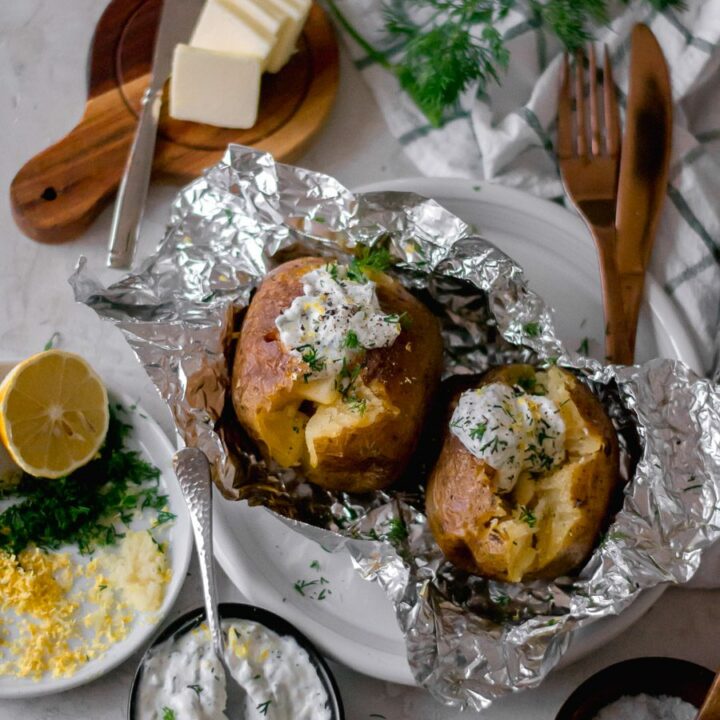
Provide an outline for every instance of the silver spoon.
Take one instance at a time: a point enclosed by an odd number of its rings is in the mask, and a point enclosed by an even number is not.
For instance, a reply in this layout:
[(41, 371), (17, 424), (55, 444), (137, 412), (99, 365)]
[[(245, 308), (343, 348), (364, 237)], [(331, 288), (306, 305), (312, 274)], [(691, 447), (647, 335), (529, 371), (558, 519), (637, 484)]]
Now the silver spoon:
[(225, 672), (227, 697), (226, 714), (230, 720), (244, 720), (245, 716), (246, 692), (236, 681), (226, 661), (225, 650), (225, 641), (219, 618), (213, 560), (212, 535), (212, 483), (209, 463), (207, 457), (201, 450), (194, 448), (185, 448), (176, 453), (173, 459), (174, 468), (190, 515), (201, 574), (207, 622), (209, 627), (215, 653), (221, 662)]

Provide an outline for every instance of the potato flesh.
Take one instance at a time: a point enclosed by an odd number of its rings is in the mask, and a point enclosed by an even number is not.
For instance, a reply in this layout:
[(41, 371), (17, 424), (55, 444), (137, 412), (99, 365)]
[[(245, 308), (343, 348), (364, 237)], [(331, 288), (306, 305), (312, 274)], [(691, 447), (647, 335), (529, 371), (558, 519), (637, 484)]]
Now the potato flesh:
[[(483, 542), (493, 532), (504, 542), (508, 563), (508, 581), (519, 582), (525, 574), (540, 570), (550, 562), (567, 543), (568, 535), (581, 516), (580, 508), (575, 507), (570, 480), (579, 467), (591, 462), (592, 456), (602, 447), (602, 437), (588, 433), (580, 413), (571, 398), (562, 373), (554, 367), (546, 373), (537, 373), (537, 382), (547, 388), (547, 395), (558, 407), (566, 427), (566, 463), (537, 479), (523, 473), (511, 494), (502, 499), (504, 514), (493, 520), (479, 539)], [(536, 518), (532, 526), (527, 519), (527, 509)]]
[[(346, 432), (372, 426), (384, 414), (396, 415), (398, 411), (389, 401), (380, 383), (372, 383), (371, 388), (357, 381), (353, 389), (354, 396), (365, 402), (363, 410), (359, 410), (336, 390), (334, 379), (329, 378), (306, 383), (302, 379), (295, 383), (285, 405), (278, 409), (258, 416), (258, 424), (270, 455), (286, 468), (306, 465), (312, 469), (319, 465), (318, 448), (329, 439), (335, 438)], [(311, 402), (313, 409), (309, 414), (299, 410), (303, 401)]]

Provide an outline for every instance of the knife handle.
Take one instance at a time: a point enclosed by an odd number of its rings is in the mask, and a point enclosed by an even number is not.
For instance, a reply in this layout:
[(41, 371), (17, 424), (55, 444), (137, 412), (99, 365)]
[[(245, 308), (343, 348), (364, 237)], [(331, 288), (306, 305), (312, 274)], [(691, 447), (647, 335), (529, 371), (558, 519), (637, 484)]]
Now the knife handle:
[(64, 242), (81, 234), (92, 222), (112, 198), (120, 180), (125, 159), (131, 145), (137, 118), (115, 97), (116, 93), (105, 93), (89, 100), (81, 121), (67, 136), (31, 159), (17, 173), (10, 186), (10, 197), (13, 216), (18, 226), (24, 234), (39, 242), (50, 243)]
[(156, 89), (148, 88), (142, 97), (140, 117), (116, 200), (111, 228), (108, 252), (108, 266), (116, 268), (126, 268), (130, 266), (136, 245), (145, 205), (152, 169), (155, 145), (162, 101), (162, 88)]
[(645, 273), (644, 269), (638, 273), (620, 273), (620, 284), (625, 312), (625, 320), (628, 340), (630, 351), (634, 355), (640, 308), (642, 303), (644, 287)]
[(606, 323), (605, 342), (606, 359), (617, 364), (629, 365), (633, 363), (634, 351), (634, 342), (629, 339), (624, 305), (616, 256), (616, 247), (617, 237), (615, 228), (611, 226), (588, 225), (596, 241), (596, 245), (599, 256), (605, 319)]

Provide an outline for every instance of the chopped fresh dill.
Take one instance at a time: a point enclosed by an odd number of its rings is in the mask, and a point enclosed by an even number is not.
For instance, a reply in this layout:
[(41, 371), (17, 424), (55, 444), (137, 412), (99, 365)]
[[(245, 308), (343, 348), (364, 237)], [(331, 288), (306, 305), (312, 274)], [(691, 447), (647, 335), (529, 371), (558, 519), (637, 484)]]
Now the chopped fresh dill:
[(470, 432), (470, 438), (477, 440), (482, 440), (483, 437), (487, 429), (487, 423), (481, 422), (476, 425)]
[(372, 248), (358, 243), (358, 253), (348, 266), (347, 271), (347, 276), (349, 280), (360, 283), (365, 283), (369, 273), (386, 271), (392, 264), (392, 257), (386, 248)]
[(176, 720), (176, 715), (175, 711), (165, 705), (162, 709), (162, 720)]
[(315, 560), (314, 560), (310, 563), (309, 567), (312, 569), (318, 570), (320, 569), (320, 565), (319, 561)]
[(359, 363), (351, 367), (348, 364), (346, 358), (343, 358), (341, 368), (335, 380), (335, 389), (346, 399), (352, 397), (351, 392), (357, 379), (362, 371), (363, 365)]
[(60, 338), (60, 332), (54, 332), (45, 344), (42, 351), (47, 351), (55, 347), (58, 342)]
[(297, 351), (301, 353), (301, 359), (307, 364), (311, 371), (316, 372), (322, 371), (325, 367), (325, 359), (318, 355), (316, 348), (309, 344), (305, 344), (293, 348)]
[(344, 346), (349, 349), (355, 349), (359, 347), (360, 343), (357, 335), (355, 331), (349, 330), (346, 335), (344, 341)]
[(356, 395), (345, 397), (345, 402), (349, 405), (350, 409), (358, 413), (362, 416), (366, 412), (367, 408), (367, 401), (365, 398), (361, 398)]
[(388, 530), (385, 535), (386, 539), (394, 544), (407, 539), (409, 532), (403, 518), (399, 517), (390, 519), (388, 523)]
[(199, 684), (193, 684), (185, 686), (187, 687), (187, 688), (192, 690), (199, 696), (203, 689)]
[(268, 712), (268, 709), (272, 701), (268, 700), (264, 702), (257, 705), (256, 708), (263, 716), (266, 716)]
[(339, 280), (338, 271), (338, 265), (336, 262), (332, 262), (326, 264), (325, 268), (326, 270), (333, 280), (337, 282)]
[(388, 323), (392, 323), (399, 324), (402, 329), (407, 329), (412, 325), (412, 320), (407, 312), (403, 312), (399, 314), (390, 314), (383, 317), (383, 320)]
[(173, 520), (176, 519), (176, 515), (166, 510), (162, 510), (158, 513), (156, 521), (156, 525), (160, 525)]
[(526, 323), (523, 327), (524, 332), (530, 337), (538, 337), (541, 333), (541, 328), (539, 322), (529, 322), (531, 323)]
[(537, 523), (537, 519), (535, 515), (531, 509), (524, 505), (521, 505), (520, 508), (521, 511), (520, 516), (520, 520), (526, 523), (530, 528), (534, 528)]
[(304, 592), (307, 588), (318, 584), (320, 582), (317, 580), (310, 580), (312, 581), (304, 580), (297, 580), (293, 586), (294, 588), (300, 595), (305, 596), (305, 592)]
[(126, 449), (125, 443), (132, 427), (119, 418), (122, 406), (110, 406), (110, 420), (107, 436), (97, 458), (65, 477), (50, 480), (24, 475), (10, 496), (18, 501), (0, 513), (0, 548), (16, 555), (32, 543), (43, 549), (57, 549), (65, 544), (76, 544), (82, 554), (92, 553), (98, 546), (111, 545), (124, 536), (115, 525), (129, 525), (137, 511), (147, 509), (166, 514), (166, 521), (175, 516), (164, 510), (169, 498), (160, 492), (158, 487), (160, 471), (142, 458), (138, 452)]

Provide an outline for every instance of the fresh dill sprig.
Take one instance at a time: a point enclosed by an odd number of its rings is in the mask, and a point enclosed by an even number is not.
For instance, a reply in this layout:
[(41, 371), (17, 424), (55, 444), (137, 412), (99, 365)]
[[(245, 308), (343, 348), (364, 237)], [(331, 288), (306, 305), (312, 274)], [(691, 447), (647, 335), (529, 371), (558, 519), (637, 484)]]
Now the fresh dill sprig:
[[(403, 88), (427, 117), (432, 126), (441, 126), (451, 111), (456, 109), (461, 94), (473, 85), (483, 92), (491, 82), (499, 82), (510, 60), (506, 39), (497, 28), (499, 23), (516, 7), (529, 10), (528, 20), (538, 29), (544, 28), (556, 36), (569, 51), (577, 50), (593, 37), (593, 28), (609, 22), (611, 3), (607, 0), (504, 0), (394, 0), (386, 2), (383, 13), (385, 31), (394, 41), (394, 50), (401, 49), (397, 60), (373, 47), (352, 25), (338, 8), (335, 0), (325, 0), (340, 24), (372, 60), (395, 74)], [(684, 9), (685, 0), (644, 0), (659, 11), (669, 8)]]

